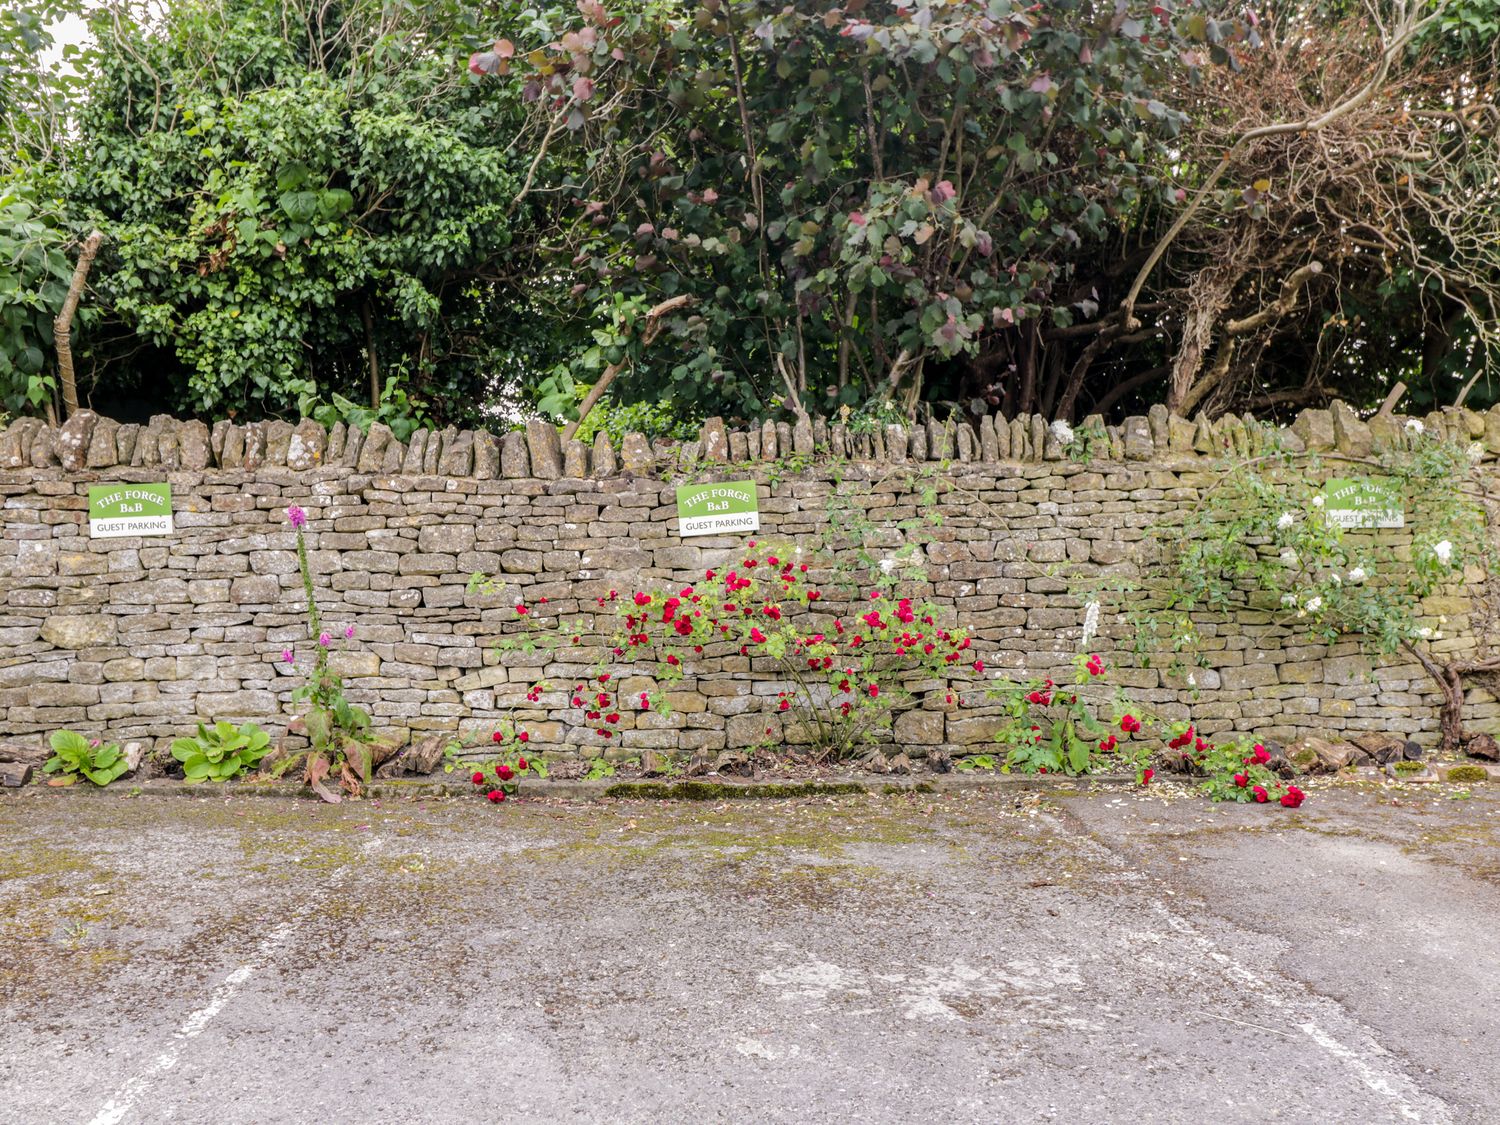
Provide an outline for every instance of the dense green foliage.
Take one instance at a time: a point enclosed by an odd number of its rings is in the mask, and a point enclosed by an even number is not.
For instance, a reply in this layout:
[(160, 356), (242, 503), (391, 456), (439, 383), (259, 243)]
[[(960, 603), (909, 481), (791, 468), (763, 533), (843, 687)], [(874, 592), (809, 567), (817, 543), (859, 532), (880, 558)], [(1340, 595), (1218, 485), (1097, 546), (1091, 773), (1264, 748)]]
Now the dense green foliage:
[(47, 359), (52, 347), (54, 318), (63, 304), (72, 268), (64, 252), (66, 237), (55, 216), (40, 208), (24, 187), (0, 192), (0, 408), (13, 413), (49, 402), (56, 381), (47, 369)]
[[(150, 18), (117, 0), (91, 12), (94, 43), (62, 68), (43, 61), (49, 27), (75, 0), (14, 0), (0, 10), (0, 114), (7, 137), (0, 229), (0, 388), (9, 409), (43, 406), (53, 361), (41, 324), (55, 312), (67, 244), (97, 226), (105, 238), (75, 334), (82, 397), (113, 413), (275, 414), (410, 426), (537, 410), (564, 417), (606, 369), (620, 368), (614, 402), (652, 404), (665, 431), (707, 413), (754, 416), (839, 410), (1041, 413), (1073, 420), (1165, 401), (1180, 410), (1275, 412), (1340, 397), (1369, 406), (1403, 378), (1416, 405), (1486, 404), (1500, 394), (1500, 224), (1496, 94), (1497, 0), (1245, 6), (1221, 1), (854, 0), (841, 8), (804, 0), (557, 0), (474, 9), (449, 0), (321, 6), (309, 0), (185, 0)], [(668, 298), (684, 298), (653, 333), (647, 311)]]
[(211, 727), (199, 722), (196, 736), (175, 739), (170, 747), (172, 755), (182, 766), (187, 783), (231, 780), (253, 769), (269, 751), (270, 735), (253, 722), (246, 722), (237, 727), (227, 721), (219, 721)]
[[(543, 25), (531, 35), (553, 45), (522, 60), (507, 41), (474, 61), (480, 71), (523, 69), (528, 94), (548, 104), (550, 144), (578, 155), (568, 227), (580, 301), (692, 294), (696, 305), (673, 319), (678, 348), (642, 355), (638, 384), (709, 408), (759, 412), (778, 400), (820, 411), (894, 395), (910, 407), (923, 395), (925, 366), (970, 355), (964, 378), (943, 383), (1025, 411), (1041, 405), (1035, 352), (1043, 330), (1097, 317), (1100, 295), (1077, 271), (1110, 237), (1156, 206), (1169, 146), (1185, 115), (1158, 99), (1168, 71), (1227, 61), (1227, 47), (1254, 34), (1245, 22), (1192, 15), (1181, 21), (1069, 2), (1047, 6), (878, 2), (830, 11), (826, 5), (743, 0), (699, 6), (685, 22), (674, 5), (582, 6), (583, 22), (569, 30)], [(1018, 376), (1001, 390), (995, 370), (1006, 363)]]
[[(204, 415), (343, 411), (380, 401), (384, 416), (410, 414), (418, 400), (439, 419), (473, 419), (506, 349), (497, 323), (525, 315), (505, 272), (519, 267), (511, 251), (515, 213), (514, 97), (502, 88), (479, 86), (462, 69), (461, 53), (473, 34), (472, 12), (451, 3), (392, 8), (364, 1), (328, 10), (255, 0), (175, 4), (151, 27), (120, 10), (94, 20), (100, 59), (78, 113), (79, 139), (45, 178), (77, 230), (98, 225), (107, 241), (91, 284), (108, 322), (82, 341), (106, 405), (132, 398)], [(379, 394), (371, 389), (371, 354), (379, 375)]]

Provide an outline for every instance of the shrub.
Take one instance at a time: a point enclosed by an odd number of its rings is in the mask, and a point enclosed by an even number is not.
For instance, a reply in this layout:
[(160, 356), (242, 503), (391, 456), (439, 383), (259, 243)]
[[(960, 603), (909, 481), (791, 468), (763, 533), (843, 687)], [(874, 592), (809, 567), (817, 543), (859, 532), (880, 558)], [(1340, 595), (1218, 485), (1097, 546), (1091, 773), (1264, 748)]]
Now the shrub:
[[(669, 712), (669, 701), (658, 685), (678, 683), (694, 675), (701, 658), (747, 657), (752, 670), (771, 676), (782, 688), (774, 698), (774, 716), (793, 719), (792, 731), (778, 733), (774, 720), (765, 727), (765, 742), (790, 741), (811, 746), (818, 761), (844, 759), (889, 731), (896, 711), (914, 704), (916, 687), (942, 691), (947, 704), (958, 704), (958, 692), (945, 686), (949, 677), (963, 668), (983, 672), (985, 662), (973, 653), (967, 632), (940, 624), (938, 607), (900, 596), (876, 583), (864, 587), (861, 602), (831, 606), (809, 577), (816, 563), (799, 548), (770, 549), (750, 540), (738, 564), (706, 571), (702, 580), (679, 587), (645, 589), (599, 599), (600, 609), (614, 604), (621, 622), (609, 650), (616, 663), (601, 664), (572, 688), (571, 703), (599, 739), (613, 739), (628, 713)], [(657, 686), (625, 695), (621, 682), (641, 664), (650, 666)]]
[(1261, 743), (1250, 747), (1247, 740), (1240, 739), (1217, 746), (1205, 742), (1196, 755), (1196, 764), (1207, 776), (1201, 787), (1215, 801), (1231, 800), (1241, 802), (1267, 803), (1275, 801), (1288, 808), (1300, 807), (1306, 795), (1297, 785), (1283, 783), (1269, 767), (1272, 756)]
[(520, 778), (528, 774), (535, 778), (546, 778), (548, 772), (540, 756), (528, 754), (529, 733), (508, 723), (493, 732), (489, 741), (498, 752), (496, 756), (483, 760), (464, 759), (464, 753), (478, 748), (466, 746), (457, 739), (446, 748), (445, 755), (448, 759), (444, 767), (446, 772), (457, 770), (469, 776), (472, 783), (492, 803), (502, 803), (518, 794)]

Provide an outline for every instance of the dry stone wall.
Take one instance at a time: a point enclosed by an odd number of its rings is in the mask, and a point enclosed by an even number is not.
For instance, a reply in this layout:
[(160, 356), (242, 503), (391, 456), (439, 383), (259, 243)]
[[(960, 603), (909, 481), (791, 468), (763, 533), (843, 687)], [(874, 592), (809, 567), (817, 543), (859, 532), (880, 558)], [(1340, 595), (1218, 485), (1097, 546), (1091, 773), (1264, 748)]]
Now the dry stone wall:
[[(302, 593), (287, 505), (308, 510), (310, 559), (325, 620), (357, 625), (357, 640), (336, 658), (354, 699), (384, 728), (414, 733), (485, 729), (515, 706), (541, 747), (587, 747), (595, 740), (564, 719), (565, 694), (525, 697), (540, 676), (566, 686), (600, 651), (596, 598), (649, 583), (689, 581), (741, 551), (744, 537), (682, 539), (676, 534), (674, 484), (682, 479), (757, 479), (764, 538), (809, 541), (830, 521), (830, 495), (873, 523), (877, 546), (898, 544), (900, 523), (933, 514), (922, 494), (936, 487), (941, 523), (930, 531), (922, 596), (953, 606), (992, 668), (1047, 673), (1065, 667), (1078, 642), (1083, 611), (1056, 574), (1061, 565), (1129, 573), (1151, 528), (1197, 498), (1223, 451), (1254, 452), (1258, 428), (1239, 418), (1190, 422), (1159, 411), (1106, 429), (1089, 463), (1070, 462), (1040, 417), (852, 432), (818, 420), (732, 431), (710, 419), (698, 441), (664, 448), (632, 434), (620, 444), (562, 442), (555, 427), (537, 422), (518, 432), (418, 431), (404, 444), (380, 424), (367, 433), (308, 422), (205, 425), (162, 418), (135, 427), (81, 412), (59, 430), (22, 418), (0, 434), (4, 532), (0, 545), (0, 738), (29, 741), (59, 728), (165, 743), (200, 719), (249, 719), (284, 728), (298, 677), (279, 661), (284, 647), (306, 643)], [(1320, 646), (1295, 637), (1269, 614), (1245, 612), (1228, 621), (1205, 615), (1200, 624), (1209, 665), (1190, 684), (1155, 668), (1130, 667), (1126, 626), (1106, 620), (1097, 648), (1118, 651), (1122, 683), (1169, 714), (1192, 715), (1206, 732), (1232, 728), (1286, 741), (1302, 735), (1387, 730), (1431, 741), (1438, 700), (1414, 663), (1371, 668), (1354, 643)], [(751, 676), (748, 659), (729, 656), (672, 696), (673, 713), (627, 716), (616, 752), (722, 749), (751, 744), (780, 729), (774, 680)], [(177, 532), (162, 538), (88, 538), (89, 484), (170, 481)], [(1363, 420), (1341, 405), (1304, 413), (1283, 437), (1293, 445), (1363, 454), (1406, 438), (1404, 418)], [(911, 749), (988, 741), (998, 721), (986, 708), (938, 705), (940, 694), (898, 719), (897, 737)], [(570, 620), (585, 644), (565, 657), (496, 649), (516, 628), (515, 597)], [(1500, 410), (1432, 415), (1423, 424), (1500, 454)], [(1465, 590), (1436, 607), (1452, 620), (1441, 649), (1473, 649)], [(1500, 731), (1500, 704), (1476, 686), (1467, 715), (1474, 729)], [(496, 594), (469, 590), (475, 571), (505, 583)]]

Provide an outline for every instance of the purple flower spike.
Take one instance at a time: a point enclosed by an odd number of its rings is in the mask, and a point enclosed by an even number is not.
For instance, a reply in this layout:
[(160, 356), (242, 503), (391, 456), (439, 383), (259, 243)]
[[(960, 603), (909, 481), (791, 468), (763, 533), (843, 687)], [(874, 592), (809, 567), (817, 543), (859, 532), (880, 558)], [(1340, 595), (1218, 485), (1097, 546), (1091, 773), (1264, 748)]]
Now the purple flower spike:
[(283, 663), (290, 664), (294, 663), (294, 652), (289, 648), (283, 650), (281, 657)]
[(287, 508), (287, 517), (293, 528), (299, 531), (306, 527), (307, 519), (306, 514), (304, 510), (298, 506), (294, 505)]
[(354, 625), (350, 624), (344, 629), (344, 635), (346, 639), (351, 639), (354, 635), (355, 629)]
[(324, 632), (319, 635), (318, 641), (321, 646), (326, 648), (330, 643), (330, 636), (328, 633)]

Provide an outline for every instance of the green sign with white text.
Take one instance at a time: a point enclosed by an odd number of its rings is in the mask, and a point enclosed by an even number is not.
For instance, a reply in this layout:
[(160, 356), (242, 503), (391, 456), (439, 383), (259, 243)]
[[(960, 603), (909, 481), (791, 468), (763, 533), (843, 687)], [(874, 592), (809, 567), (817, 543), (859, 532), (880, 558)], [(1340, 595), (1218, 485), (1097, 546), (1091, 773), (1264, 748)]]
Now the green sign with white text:
[(1335, 478), (1326, 482), (1322, 494), (1325, 516), (1329, 523), (1344, 528), (1404, 528), (1404, 505), (1399, 491), (1387, 481), (1377, 478)]
[(169, 535), (174, 531), (170, 485), (166, 483), (118, 484), (89, 486), (89, 522), (90, 538)]
[(752, 480), (701, 485), (681, 486), (676, 488), (680, 535), (684, 537), (700, 535), (751, 532), (760, 530), (756, 484)]

